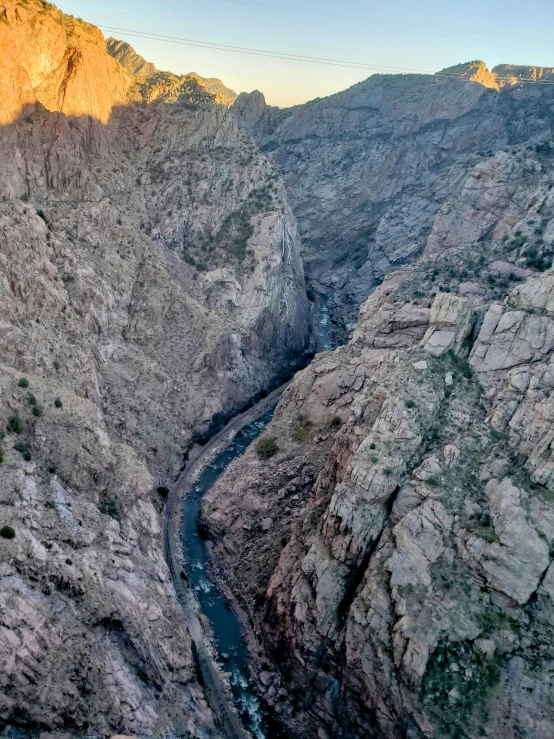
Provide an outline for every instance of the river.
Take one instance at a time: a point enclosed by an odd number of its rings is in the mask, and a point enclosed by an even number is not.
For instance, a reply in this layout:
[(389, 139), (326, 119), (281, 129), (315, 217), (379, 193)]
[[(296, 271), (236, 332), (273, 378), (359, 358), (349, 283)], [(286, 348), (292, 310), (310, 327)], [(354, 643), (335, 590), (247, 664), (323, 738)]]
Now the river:
[[(274, 406), (270, 405), (262, 416), (257, 417), (226, 438), (215, 451), (212, 459), (200, 469), (197, 480), (183, 492), (180, 540), (184, 563), (183, 570), (197, 602), (197, 609), (207, 617), (211, 627), (211, 641), (216, 654), (216, 659), (223, 671), (231, 674), (230, 683), (236, 708), (245, 727), (255, 739), (287, 739), (289, 735), (272, 710), (258, 694), (255, 684), (251, 676), (250, 659), (240, 620), (219, 588), (211, 567), (208, 547), (199, 527), (202, 499), (233, 460), (242, 455), (247, 448), (261, 433), (273, 416)], [(334, 348), (331, 336), (331, 320), (328, 307), (329, 297), (321, 294), (317, 296), (316, 341), (317, 351), (328, 351)]]
[(202, 497), (210, 489), (232, 461), (244, 453), (246, 449), (261, 433), (273, 415), (272, 409), (261, 418), (244, 426), (201, 472), (191, 491), (184, 497), (181, 533), (181, 539), (187, 577), (198, 601), (199, 608), (211, 623), (213, 643), (223, 670), (231, 674), (230, 682), (236, 707), (246, 728), (257, 739), (283, 739), (288, 736), (282, 725), (273, 714), (271, 710), (258, 696), (250, 675), (249, 656), (240, 621), (216, 583), (211, 570), (208, 547), (198, 528), (201, 510)]

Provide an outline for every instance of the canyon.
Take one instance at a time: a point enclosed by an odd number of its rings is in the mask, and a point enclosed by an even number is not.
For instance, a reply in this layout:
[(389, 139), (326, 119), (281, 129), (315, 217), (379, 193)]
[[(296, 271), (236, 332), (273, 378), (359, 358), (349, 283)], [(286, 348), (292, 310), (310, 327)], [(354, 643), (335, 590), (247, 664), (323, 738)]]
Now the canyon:
[[(552, 454), (554, 312), (554, 70), (470, 62), (433, 75), (377, 75), (339, 94), (285, 110), (268, 106), (261, 92), (235, 94), (218, 79), (160, 71), (126, 44), (40, 0), (0, 0), (0, 665), (0, 735), (13, 738), (218, 737), (230, 735), (202, 673), (203, 659), (212, 664), (226, 702), (229, 676), (205, 615), (187, 618), (196, 584), (185, 555), (180, 573), (164, 544), (170, 502), (198, 458), (208, 468), (233, 440), (240, 413), (294, 376), (256, 442), (230, 458), (203, 493), (199, 526), (171, 518), (172, 546), (179, 547), (178, 528), (203, 541), (225, 604), (239, 617), (252, 664), (251, 690), (286, 735), (300, 739), (466, 737), (550, 738), (554, 724), (554, 465)], [(219, 448), (216, 435), (234, 417)]]

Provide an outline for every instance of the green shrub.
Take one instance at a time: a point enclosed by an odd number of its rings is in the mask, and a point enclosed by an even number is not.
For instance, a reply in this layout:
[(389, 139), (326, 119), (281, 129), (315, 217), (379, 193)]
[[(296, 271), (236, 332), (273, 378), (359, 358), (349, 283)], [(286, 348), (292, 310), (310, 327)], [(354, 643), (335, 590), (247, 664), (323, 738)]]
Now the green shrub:
[(16, 415), (10, 417), (7, 426), (8, 430), (18, 434), (22, 432), (23, 428), (22, 427), (21, 419)]
[(19, 442), (14, 445), (15, 450), (19, 452), (27, 462), (31, 460), (31, 454), (29, 448), (24, 442)]
[(104, 494), (102, 494), (99, 501), (98, 506), (101, 513), (108, 515), (116, 520), (120, 521), (120, 514), (118, 505), (116, 501), (108, 497)]
[(370, 449), (374, 450), (375, 448), (376, 450), (376, 445), (373, 441), (370, 445)]
[(256, 451), (258, 455), (261, 459), (268, 459), (274, 456), (279, 450), (275, 437), (266, 437), (259, 440), (256, 445)]
[(23, 377), (21, 377), (18, 382), (18, 386), (24, 388), (30, 387), (29, 386), (29, 382), (27, 378)]
[(32, 408), (32, 412), (36, 417), (40, 417), (43, 415), (43, 411), (41, 407), (37, 405), (36, 405)]
[(4, 525), (0, 530), (0, 536), (6, 539), (14, 539), (16, 534), (14, 528), (8, 525)]
[(53, 361), (53, 365), (57, 372), (58, 371), (59, 371), (61, 366), (59, 361), (56, 359)]
[(410, 409), (414, 408), (416, 405), (415, 401), (413, 399), (409, 399), (405, 401), (405, 403), (406, 407)]
[(34, 406), (37, 404), (37, 400), (35, 395), (31, 393), (29, 393), (27, 397), (27, 399), (30, 405)]
[(61, 399), (58, 397), (57, 397), (54, 402), (55, 407), (57, 408), (61, 408), (63, 407), (63, 403)]
[(338, 416), (334, 416), (331, 420), (330, 425), (333, 427), (337, 428), (341, 427), (343, 423), (342, 419)]
[(73, 562), (71, 558), (66, 558), (65, 560), (66, 564), (71, 565), (73, 564)]

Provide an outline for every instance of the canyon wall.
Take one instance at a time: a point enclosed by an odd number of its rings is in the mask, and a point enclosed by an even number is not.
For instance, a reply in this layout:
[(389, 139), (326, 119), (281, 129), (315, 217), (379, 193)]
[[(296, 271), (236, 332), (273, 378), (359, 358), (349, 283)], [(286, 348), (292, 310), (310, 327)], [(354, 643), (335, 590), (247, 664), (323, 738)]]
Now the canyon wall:
[(445, 69), (436, 75), (375, 75), (343, 92), (288, 109), (268, 107), (261, 93), (240, 94), (232, 109), (243, 126), (252, 131), (261, 148), (283, 176), (301, 232), (306, 271), (315, 289), (331, 296), (330, 310), (338, 326), (337, 338), (342, 343), (355, 324), (358, 307), (390, 271), (417, 258), (425, 249), (435, 217), (442, 206), (458, 193), (471, 170), (479, 161), (511, 146), (521, 145), (537, 137), (550, 136), (552, 121), (552, 86), (516, 84), (520, 78), (548, 82), (553, 71), (534, 67), (511, 68), (508, 64), (490, 71), (480, 61)]
[(138, 93), (137, 81), (107, 52), (99, 29), (64, 15), (48, 3), (7, 1), (0, 5), (0, 323), (0, 420), (3, 431), (0, 458), (0, 664), (0, 726), (19, 728), (27, 737), (55, 731), (57, 736), (219, 736), (196, 676), (190, 641), (162, 554), (161, 517), (168, 483), (173, 479), (194, 439), (280, 378), (303, 353), (308, 337), (308, 311), (297, 229), (283, 187), (252, 139), (197, 81), (191, 80), (166, 104), (158, 94), (150, 105)]
[(554, 720), (552, 558), (554, 538), (554, 485), (552, 447), (552, 307), (554, 219), (551, 136), (484, 158), (468, 172), (454, 196), (441, 203), (427, 235), (425, 251), (417, 260), (389, 274), (362, 305), (352, 337), (345, 346), (316, 356), (311, 366), (297, 374), (263, 436), (274, 439), (274, 455), (265, 459), (254, 446), (234, 462), (205, 499), (203, 509), (213, 551), (239, 597), (249, 605), (253, 626), (266, 648), (266, 693), (299, 737), (503, 737), (550, 737)]

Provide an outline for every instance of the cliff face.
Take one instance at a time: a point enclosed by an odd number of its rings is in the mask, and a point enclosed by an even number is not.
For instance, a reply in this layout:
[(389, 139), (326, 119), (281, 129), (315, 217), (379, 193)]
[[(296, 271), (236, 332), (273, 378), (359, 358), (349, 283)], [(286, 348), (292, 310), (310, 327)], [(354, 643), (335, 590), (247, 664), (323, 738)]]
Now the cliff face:
[(316, 289), (332, 295), (331, 312), (343, 328), (352, 329), (358, 308), (370, 292), (392, 270), (415, 259), (424, 251), (437, 211), (456, 194), (477, 162), (504, 148), (550, 136), (552, 87), (548, 85), (517, 85), (518, 78), (547, 79), (550, 71), (537, 68), (510, 70), (507, 66), (489, 72), (483, 63), (476, 62), (444, 70), (444, 76), (404, 75), (376, 75), (339, 94), (284, 110), (268, 107), (258, 93), (240, 95), (233, 107), (238, 119), (248, 128), (284, 178), (303, 239), (303, 254), (308, 276)]
[(50, 111), (60, 111), (69, 116), (91, 116), (105, 123), (113, 107), (126, 101), (132, 79), (123, 68), (105, 53), (103, 37), (99, 29), (89, 24), (62, 13), (47, 2), (20, 2), (3, 0), (0, 6), (0, 49), (2, 72), (0, 80), (0, 126), (12, 122), (20, 113), (25, 105), (40, 102)]
[[(469, 173), (456, 196), (442, 204), (433, 225), (424, 255), (386, 277), (361, 308), (356, 329), (347, 346), (317, 356), (285, 394), (265, 435), (273, 437), (280, 451), (268, 461), (260, 459), (254, 447), (233, 464), (204, 501), (204, 514), (212, 533), (214, 551), (241, 587), (236, 589), (249, 603), (268, 649), (280, 668), (272, 687), (289, 689), (289, 721), (308, 736), (391, 737), (550, 737), (554, 720), (554, 686), (551, 679), (554, 602), (551, 591), (554, 500), (551, 417), (554, 332), (552, 309), (554, 214), (551, 145), (541, 144), (488, 157)], [(244, 567), (243, 553), (259, 552), (258, 580)], [(269, 689), (268, 697), (278, 702), (283, 694)]]
[(214, 416), (228, 414), (279, 377), (303, 351), (307, 336), (307, 306), (296, 225), (283, 189), (268, 162), (224, 106), (216, 105), (194, 81), (173, 103), (135, 103), (134, 80), (107, 54), (99, 31), (48, 6), (32, 2), (2, 6), (0, 78), (10, 94), (1, 97), (0, 160), (0, 423), (5, 432), (0, 454), (0, 527), (13, 527), (15, 538), (0, 537), (0, 602), (0, 725), (20, 727), (27, 737), (51, 730), (67, 735), (207, 736), (218, 735), (195, 675), (188, 636), (163, 560), (160, 516), (165, 485), (179, 469), (194, 434), (206, 432)]

